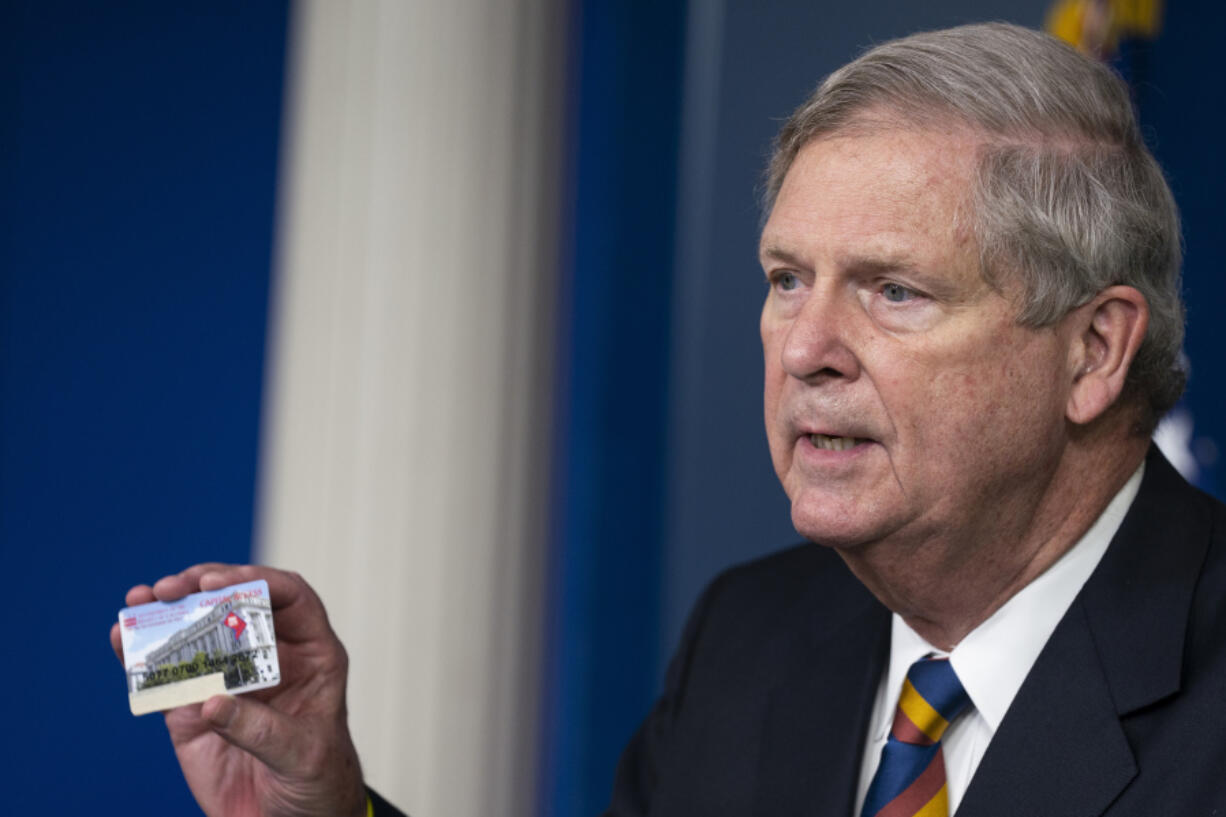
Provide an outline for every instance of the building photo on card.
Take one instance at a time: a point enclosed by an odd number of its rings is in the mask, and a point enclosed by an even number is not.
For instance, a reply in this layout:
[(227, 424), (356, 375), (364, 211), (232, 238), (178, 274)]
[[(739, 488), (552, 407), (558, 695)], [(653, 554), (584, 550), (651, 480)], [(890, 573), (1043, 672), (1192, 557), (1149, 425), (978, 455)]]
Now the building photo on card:
[(130, 707), (135, 716), (206, 700), (214, 694), (236, 694), (276, 686), (280, 680), (272, 613), (267, 582), (259, 580), (194, 594), (172, 602), (156, 602), (120, 609), (119, 618)]

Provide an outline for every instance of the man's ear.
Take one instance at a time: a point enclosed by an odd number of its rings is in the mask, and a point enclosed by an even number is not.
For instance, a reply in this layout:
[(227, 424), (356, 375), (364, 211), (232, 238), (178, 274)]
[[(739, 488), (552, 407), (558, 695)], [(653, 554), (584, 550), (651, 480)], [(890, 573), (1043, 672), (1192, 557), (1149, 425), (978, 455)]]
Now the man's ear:
[(1145, 336), (1149, 315), (1147, 301), (1138, 290), (1129, 286), (1117, 285), (1104, 290), (1093, 299), (1069, 315), (1073, 336), (1070, 343), (1070, 364), (1072, 368), (1072, 382), (1065, 414), (1072, 422), (1084, 425), (1102, 415), (1119, 397), (1123, 391), (1128, 371)]

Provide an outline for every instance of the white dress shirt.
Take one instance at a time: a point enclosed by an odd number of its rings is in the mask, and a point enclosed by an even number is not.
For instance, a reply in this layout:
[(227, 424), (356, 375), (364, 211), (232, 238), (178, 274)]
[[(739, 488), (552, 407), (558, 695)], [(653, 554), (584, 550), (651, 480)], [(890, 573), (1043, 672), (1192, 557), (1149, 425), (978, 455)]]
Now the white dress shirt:
[(893, 615), (889, 662), (878, 687), (862, 762), (855, 814), (859, 815), (891, 727), (902, 684), (911, 664), (928, 655), (948, 656), (973, 705), (953, 722), (941, 739), (946, 767), (950, 814), (956, 810), (983, 755), (1024, 680), (1056, 626), (1101, 559), (1137, 493), (1144, 470), (1143, 462), (1083, 537), (1056, 562), (967, 635), (949, 654), (929, 644), (898, 615)]

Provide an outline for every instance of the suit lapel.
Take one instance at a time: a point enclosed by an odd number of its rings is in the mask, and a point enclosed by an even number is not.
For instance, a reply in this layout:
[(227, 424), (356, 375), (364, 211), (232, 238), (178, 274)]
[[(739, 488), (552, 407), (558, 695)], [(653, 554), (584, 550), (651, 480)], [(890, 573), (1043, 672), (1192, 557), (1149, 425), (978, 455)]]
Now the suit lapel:
[(793, 651), (793, 664), (784, 681), (773, 689), (767, 704), (753, 813), (766, 817), (851, 815), (868, 719), (889, 646), (890, 613), (866, 593), (855, 615), (838, 622), (827, 622), (823, 630)]
[(1154, 448), (1150, 455), (1142, 488), (1103, 559), (1045, 646), (995, 735), (958, 810), (957, 817), (1075, 817), (1092, 817), (1103, 813), (1139, 772), (1120, 718), (1177, 693), (1191, 597), (1208, 542), (1209, 508)]
[(956, 817), (1053, 817), (1099, 815), (1136, 774), (1136, 766), (1119, 721), (1081, 604), (1075, 602), (1049, 641), (1007, 713), (974, 776)]

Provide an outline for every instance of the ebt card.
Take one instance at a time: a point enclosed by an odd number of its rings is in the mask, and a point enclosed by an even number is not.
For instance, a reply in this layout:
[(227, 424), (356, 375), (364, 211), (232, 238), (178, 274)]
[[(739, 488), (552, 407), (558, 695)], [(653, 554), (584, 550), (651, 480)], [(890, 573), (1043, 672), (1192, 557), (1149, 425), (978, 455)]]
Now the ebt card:
[(134, 716), (202, 701), (217, 693), (240, 693), (275, 686), (280, 678), (268, 584), (260, 580), (187, 596), (174, 602), (155, 602), (122, 609), (119, 616), (130, 705)]

